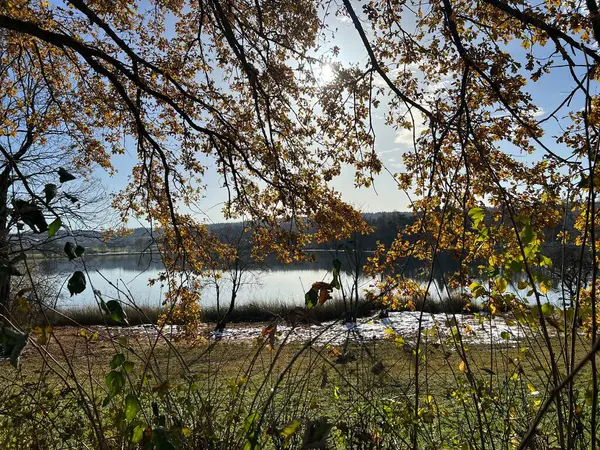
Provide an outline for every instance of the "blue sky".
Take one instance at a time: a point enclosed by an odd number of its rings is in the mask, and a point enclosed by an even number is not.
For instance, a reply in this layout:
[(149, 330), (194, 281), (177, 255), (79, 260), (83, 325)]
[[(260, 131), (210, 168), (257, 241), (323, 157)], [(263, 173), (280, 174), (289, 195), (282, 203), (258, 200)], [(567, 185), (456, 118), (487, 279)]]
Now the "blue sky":
[[(345, 167), (340, 176), (331, 183), (342, 195), (343, 199), (366, 212), (405, 210), (409, 209), (409, 200), (406, 194), (398, 190), (392, 177), (384, 170), (376, 176), (373, 187), (358, 189), (354, 187), (354, 170)], [(404, 131), (397, 132), (384, 124), (385, 102), (381, 103), (380, 109), (375, 110), (374, 124), (376, 135), (376, 150), (385, 166), (393, 173), (402, 171), (402, 154), (412, 149), (412, 137), (410, 132)], [(538, 116), (542, 118), (562, 101), (571, 90), (574, 84), (566, 69), (557, 69), (552, 74), (544, 77), (537, 83), (529, 83), (528, 87), (535, 101), (541, 107)], [(368, 61), (366, 53), (352, 23), (347, 18), (331, 16), (329, 20), (330, 27), (338, 29), (335, 41), (330, 40), (329, 47), (336, 45), (341, 49), (337, 60), (343, 64), (358, 63), (364, 67)], [(227, 195), (213, 166), (209, 164), (205, 179), (206, 196), (195, 213), (208, 222), (223, 222), (222, 207)], [(128, 176), (136, 159), (135, 146), (129, 145), (124, 155), (114, 155), (113, 162), (117, 172), (113, 177), (105, 173), (99, 174), (100, 178), (110, 192), (116, 192), (126, 185)], [(559, 127), (552, 121), (548, 121), (545, 142), (553, 151), (563, 156), (568, 156), (567, 152), (556, 144), (552, 136), (559, 133)], [(513, 55), (518, 55), (524, 59), (526, 50), (517, 43), (511, 43), (508, 47)], [(324, 67), (321, 82), (327, 82), (331, 74), (330, 68)], [(550, 48), (535, 47), (534, 52), (539, 55), (549, 54)], [(540, 158), (543, 154), (541, 150), (534, 155), (520, 156), (529, 161)], [(508, 146), (505, 151), (515, 154)], [(574, 110), (575, 101), (569, 109)]]
[[(342, 172), (340, 177), (332, 181), (332, 186), (338, 190), (346, 201), (366, 212), (372, 212), (408, 209), (408, 200), (405, 194), (397, 190), (396, 183), (388, 173), (384, 172), (376, 176), (374, 186), (370, 188), (357, 189), (354, 185), (354, 170), (347, 167)], [(227, 191), (220, 187), (222, 183), (213, 165), (209, 162), (205, 178), (205, 183), (207, 187), (205, 199), (199, 203), (196, 213), (208, 222), (223, 222), (222, 206), (227, 198)], [(362, 52), (362, 45), (352, 24), (332, 18), (333, 25), (339, 28), (338, 39), (330, 46), (337, 45), (341, 48), (338, 60), (345, 64), (352, 62), (361, 62), (366, 65), (367, 60), (366, 53)], [(377, 135), (377, 151), (381, 153), (382, 158), (392, 172), (398, 170), (402, 151), (406, 145), (395, 143), (396, 133), (390, 128), (383, 125), (383, 106), (381, 111), (377, 112), (375, 127)], [(114, 194), (127, 185), (129, 174), (137, 159), (135, 144), (129, 142), (123, 155), (114, 155), (112, 161), (117, 172), (112, 176), (99, 170), (98, 175), (108, 191)], [(324, 67), (322, 82), (327, 82), (332, 75), (329, 67)], [(136, 226), (135, 220), (129, 226)]]

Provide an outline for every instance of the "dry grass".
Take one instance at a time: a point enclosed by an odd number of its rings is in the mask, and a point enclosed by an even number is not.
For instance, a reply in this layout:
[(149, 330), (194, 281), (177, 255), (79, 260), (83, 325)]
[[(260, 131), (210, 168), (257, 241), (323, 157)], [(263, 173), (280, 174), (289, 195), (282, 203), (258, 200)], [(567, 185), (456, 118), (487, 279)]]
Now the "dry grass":
[[(236, 306), (228, 319), (228, 323), (246, 323), (267, 322), (279, 318), (287, 319), (293, 311), (298, 311), (298, 306), (275, 301), (255, 301)], [(47, 320), (53, 326), (62, 326), (79, 325), (83, 326), (100, 325), (117, 325), (107, 319), (99, 307), (91, 305), (89, 306), (73, 307), (47, 312)], [(350, 307), (340, 299), (334, 299), (311, 310), (302, 309), (300, 322), (326, 322), (341, 319), (351, 320)], [(440, 301), (435, 301), (428, 299), (425, 303), (418, 301), (415, 306), (417, 311), (423, 310), (429, 313), (464, 313), (467, 302), (459, 297), (450, 297)], [(166, 308), (155, 306), (142, 306), (135, 308), (126, 305), (125, 310), (130, 325), (155, 324)], [(359, 300), (358, 304), (353, 305), (356, 317), (367, 317), (384, 308), (380, 305), (363, 300)], [(201, 309), (201, 322), (206, 323), (217, 323), (225, 316), (226, 308), (221, 308), (220, 313), (214, 306)], [(469, 312), (478, 312), (484, 309), (478, 305), (470, 305)]]

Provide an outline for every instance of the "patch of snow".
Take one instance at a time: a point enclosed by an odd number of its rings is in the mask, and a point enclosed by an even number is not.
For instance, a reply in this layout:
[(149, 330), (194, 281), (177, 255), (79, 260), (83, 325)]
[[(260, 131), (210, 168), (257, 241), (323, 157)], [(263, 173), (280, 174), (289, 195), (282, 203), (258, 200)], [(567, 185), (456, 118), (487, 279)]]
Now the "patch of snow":
[[(348, 340), (358, 342), (384, 339), (393, 336), (402, 337), (405, 343), (410, 345), (415, 343), (421, 328), (421, 342), (439, 343), (452, 336), (452, 329), (459, 331), (464, 344), (505, 344), (514, 345), (526, 336), (526, 331), (517, 324), (507, 324), (503, 317), (465, 315), (437, 314), (414, 312), (390, 312), (387, 317), (381, 318), (377, 315), (352, 322), (331, 321), (318, 325), (290, 327), (284, 324), (277, 324), (277, 337), (279, 342), (306, 342), (312, 340), (319, 345), (340, 345)], [(250, 341), (262, 336), (262, 325), (247, 325), (245, 326), (236, 326), (219, 331), (212, 330), (206, 334), (209, 339), (227, 341)], [(132, 332), (148, 335), (156, 335), (159, 329), (154, 325), (141, 325), (122, 329), (127, 333)], [(168, 337), (176, 336), (181, 332), (176, 325), (168, 325), (162, 328), (162, 334)]]
[[(361, 319), (354, 323), (327, 322), (320, 325), (313, 325), (309, 327), (293, 327), (278, 324), (277, 331), (280, 340), (305, 342), (314, 339), (316, 344), (325, 344), (340, 345), (348, 339), (355, 341), (380, 340), (389, 336), (390, 331), (403, 338), (406, 343), (416, 343), (420, 323), (421, 331), (421, 339), (436, 342), (442, 341), (452, 334), (451, 328), (458, 328), (463, 342), (473, 344), (514, 344), (525, 337), (525, 331), (517, 325), (508, 325), (503, 317), (485, 317), (481, 320), (471, 315), (456, 315), (454, 320), (453, 316), (446, 314), (422, 314), (418, 312), (391, 312), (388, 317), (380, 319), (376, 316), (371, 318)], [(210, 333), (210, 338), (218, 340), (252, 340), (260, 337), (262, 328), (257, 326), (246, 326), (227, 329)]]

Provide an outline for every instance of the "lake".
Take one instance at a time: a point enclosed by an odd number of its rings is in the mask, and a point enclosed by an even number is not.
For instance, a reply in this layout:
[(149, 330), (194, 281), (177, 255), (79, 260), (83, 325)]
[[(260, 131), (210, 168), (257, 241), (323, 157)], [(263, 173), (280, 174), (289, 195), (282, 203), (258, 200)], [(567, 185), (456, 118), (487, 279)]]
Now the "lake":
[[(164, 267), (158, 256), (142, 255), (87, 255), (85, 261), (88, 284), (86, 290), (81, 294), (70, 297), (66, 284), (73, 271), (85, 269), (82, 261), (69, 261), (61, 259), (48, 259), (40, 262), (38, 268), (40, 274), (52, 278), (61, 288), (57, 305), (63, 307), (95, 304), (93, 289), (99, 290), (105, 299), (119, 298), (119, 290), (127, 292), (141, 305), (160, 305), (164, 298), (165, 288), (158, 282), (151, 286), (149, 280), (157, 278)], [(285, 265), (272, 261), (259, 268), (246, 274), (236, 300), (237, 305), (252, 302), (272, 302), (304, 305), (304, 294), (315, 281), (331, 281), (331, 272), (327, 273), (333, 259), (327, 255), (327, 260), (324, 256), (313, 263), (297, 263)], [(203, 279), (202, 305), (213, 306), (216, 302), (214, 281)], [(222, 304), (228, 303), (228, 293), (231, 285), (225, 277), (220, 280)], [(362, 278), (359, 285), (361, 289), (372, 285), (372, 281)], [(350, 276), (342, 275), (342, 282), (348, 283)]]
[[(49, 259), (40, 261), (37, 269), (40, 274), (53, 280), (60, 292), (56, 302), (59, 307), (83, 306), (95, 304), (93, 289), (100, 291), (105, 299), (121, 298), (119, 290), (130, 293), (138, 305), (158, 306), (162, 303), (166, 290), (159, 282), (149, 286), (149, 280), (157, 278), (163, 267), (158, 255), (89, 255), (84, 259), (89, 281), (86, 290), (81, 294), (70, 297), (66, 284), (73, 271), (80, 270), (85, 271), (83, 261), (77, 260), (70, 262), (64, 259)], [(331, 281), (331, 268), (333, 256), (327, 252), (315, 252), (316, 261), (284, 265), (273, 260), (266, 262), (263, 266), (247, 275), (237, 297), (236, 304), (252, 302), (304, 305), (304, 294), (315, 281)], [(216, 302), (214, 283), (209, 279), (203, 279), (202, 306), (214, 306)], [(430, 290), (432, 298), (437, 299), (444, 290), (440, 280), (435, 280)], [(221, 279), (221, 305), (227, 305), (229, 284)], [(374, 286), (374, 280), (362, 277), (359, 281), (360, 291)], [(341, 278), (344, 285), (349, 287), (352, 278), (344, 272)], [(548, 296), (553, 303), (558, 303), (559, 296), (556, 291)], [(339, 292), (333, 292), (334, 297), (339, 296)], [(514, 291), (514, 287), (509, 286), (509, 291)]]

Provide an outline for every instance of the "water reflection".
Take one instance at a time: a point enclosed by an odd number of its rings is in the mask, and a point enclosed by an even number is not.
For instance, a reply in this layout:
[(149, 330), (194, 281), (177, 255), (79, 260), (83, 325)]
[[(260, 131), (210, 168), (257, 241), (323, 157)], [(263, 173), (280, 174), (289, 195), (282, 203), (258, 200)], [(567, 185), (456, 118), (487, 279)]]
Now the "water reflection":
[[(41, 261), (37, 269), (41, 275), (56, 276), (63, 286), (57, 304), (61, 306), (75, 306), (95, 304), (92, 288), (99, 290), (105, 298), (122, 298), (119, 290), (129, 293), (138, 304), (151, 305), (160, 305), (163, 300), (166, 290), (159, 282), (149, 286), (149, 280), (157, 278), (163, 267), (158, 254), (145, 255), (88, 255), (85, 260), (85, 268), (82, 261), (69, 261), (62, 259), (52, 259)], [(300, 305), (304, 304), (304, 294), (315, 281), (328, 281), (332, 278), (330, 272), (334, 255), (328, 252), (314, 252), (312, 262), (297, 262), (290, 264), (282, 264), (274, 258), (268, 259), (248, 276), (238, 294), (237, 304), (252, 302), (277, 302)], [(89, 275), (88, 288), (81, 294), (70, 298), (65, 283), (73, 271), (85, 269)], [(216, 298), (214, 284), (204, 279), (203, 306), (214, 306)], [(442, 277), (437, 276), (434, 280), (429, 293), (434, 300), (447, 296)], [(418, 266), (412, 265), (405, 270), (405, 275), (426, 282)], [(374, 280), (364, 277), (359, 280), (359, 287), (361, 291), (374, 285)], [(226, 281), (222, 281), (221, 294), (221, 302), (227, 302), (229, 286)], [(350, 274), (342, 273), (342, 281), (347, 287), (351, 282)], [(559, 293), (553, 292), (548, 298), (555, 304), (560, 300)], [(516, 280), (507, 287), (509, 292), (518, 293)]]
[[(90, 255), (86, 257), (85, 266), (82, 261), (68, 261), (61, 259), (44, 260), (38, 264), (38, 273), (48, 276), (56, 276), (65, 280), (57, 305), (62, 306), (76, 306), (96, 303), (92, 289), (99, 290), (105, 298), (121, 298), (119, 290), (130, 293), (138, 304), (159, 305), (163, 300), (166, 289), (158, 282), (150, 285), (149, 280), (158, 278), (163, 266), (158, 255), (104, 255), (98, 256)], [(249, 273), (245, 278), (244, 284), (237, 295), (237, 305), (255, 301), (266, 302), (278, 302), (302, 305), (304, 301), (304, 294), (315, 281), (329, 281), (332, 258), (327, 252), (317, 252), (314, 256), (314, 261), (282, 264), (275, 259), (268, 259)], [(76, 270), (88, 271), (88, 288), (81, 294), (70, 298), (65, 286), (67, 278)], [(203, 304), (207, 306), (214, 305), (216, 297), (214, 284), (207, 279), (203, 281)], [(221, 280), (221, 302), (227, 302), (229, 287), (226, 280)], [(371, 280), (361, 279), (358, 286), (364, 288), (371, 284)], [(342, 274), (342, 281), (347, 284), (350, 279), (348, 275)]]

